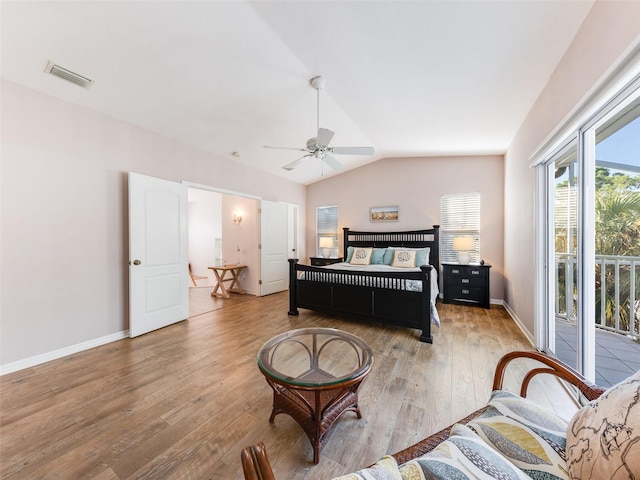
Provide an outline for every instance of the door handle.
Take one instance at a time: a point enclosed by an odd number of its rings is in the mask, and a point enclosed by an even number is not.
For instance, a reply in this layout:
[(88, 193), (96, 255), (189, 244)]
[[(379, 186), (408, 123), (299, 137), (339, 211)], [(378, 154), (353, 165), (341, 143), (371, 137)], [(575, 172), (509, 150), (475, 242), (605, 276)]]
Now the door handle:
[(135, 264), (136, 266), (141, 264), (141, 261), (137, 259), (136, 259), (132, 262), (134, 266)]

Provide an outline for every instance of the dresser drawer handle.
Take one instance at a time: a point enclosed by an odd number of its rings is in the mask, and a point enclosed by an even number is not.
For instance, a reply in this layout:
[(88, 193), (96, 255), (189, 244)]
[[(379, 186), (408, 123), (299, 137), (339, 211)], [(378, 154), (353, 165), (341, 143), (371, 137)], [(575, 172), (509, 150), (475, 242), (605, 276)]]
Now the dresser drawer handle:
[(471, 271), (472, 275), (480, 275), (480, 271), (478, 270), (473, 270)]
[(453, 274), (458, 274), (461, 272), (457, 269), (452, 269), (451, 272)]
[(464, 279), (461, 279), (461, 283), (467, 284), (471, 281), (470, 280), (466, 278), (462, 278)]
[(461, 292), (466, 295), (467, 295), (471, 292), (467, 289), (462, 289), (462, 291)]

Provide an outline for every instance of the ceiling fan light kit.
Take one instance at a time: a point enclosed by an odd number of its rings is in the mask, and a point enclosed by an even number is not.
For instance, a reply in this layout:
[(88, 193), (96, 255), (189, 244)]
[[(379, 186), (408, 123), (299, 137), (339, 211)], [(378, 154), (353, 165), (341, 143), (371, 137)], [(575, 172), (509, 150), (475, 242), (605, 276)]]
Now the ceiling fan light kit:
[(335, 170), (339, 170), (343, 168), (342, 164), (332, 156), (335, 154), (358, 155), (372, 155), (376, 152), (373, 147), (329, 147), (329, 144), (334, 135), (333, 131), (324, 128), (320, 128), (320, 90), (326, 86), (326, 80), (321, 76), (315, 76), (309, 80), (309, 85), (317, 91), (317, 136), (306, 140), (306, 148), (276, 147), (266, 146), (263, 148), (293, 150), (306, 152), (306, 154), (281, 168), (291, 171), (304, 160), (311, 157), (321, 160), (322, 164), (326, 164), (331, 168)]

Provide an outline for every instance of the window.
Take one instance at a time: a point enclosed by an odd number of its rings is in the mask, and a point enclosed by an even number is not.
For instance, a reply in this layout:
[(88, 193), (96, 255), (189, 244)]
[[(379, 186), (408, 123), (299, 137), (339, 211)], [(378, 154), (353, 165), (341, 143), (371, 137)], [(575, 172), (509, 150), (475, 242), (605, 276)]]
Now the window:
[(479, 243), (480, 223), (480, 193), (475, 192), (471, 193), (465, 193), (445, 195), (441, 196), (441, 260), (444, 262), (457, 262), (457, 252), (453, 248), (453, 242), (455, 237), (471, 237), (473, 240), (473, 250), (468, 252), (473, 263), (479, 263), (480, 259), (480, 247)]
[(316, 250), (316, 255), (327, 258), (332, 257), (338, 257), (338, 207), (334, 205), (332, 206), (323, 206), (317, 207)]

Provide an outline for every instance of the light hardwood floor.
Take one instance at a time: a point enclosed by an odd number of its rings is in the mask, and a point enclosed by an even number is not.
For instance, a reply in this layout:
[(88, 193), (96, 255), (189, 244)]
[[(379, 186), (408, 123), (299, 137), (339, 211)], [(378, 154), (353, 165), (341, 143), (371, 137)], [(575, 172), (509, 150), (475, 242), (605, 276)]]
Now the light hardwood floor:
[[(287, 316), (287, 292), (264, 297), (233, 295), (230, 300), (207, 299), (209, 289), (191, 289), (201, 313), (188, 320), (135, 339), (125, 339), (0, 378), (0, 469), (2, 479), (122, 479), (207, 478), (242, 479), (240, 452), (243, 446), (263, 441), (278, 479), (329, 479), (375, 462), (384, 453), (393, 453), (446, 426), (483, 405), (489, 397), (494, 366), (503, 353), (532, 347), (500, 305), (485, 309), (438, 304), (442, 326), (434, 329), (434, 344), (419, 343), (417, 331), (333, 317), (302, 310), (299, 317)], [(287, 415), (278, 415), (273, 424), (268, 423), (273, 395), (256, 366), (256, 354), (262, 344), (278, 332), (310, 326), (336, 327), (354, 333), (367, 341), (374, 351), (374, 367), (360, 389), (361, 420), (349, 411), (338, 420), (329, 433), (318, 465), (313, 466), (311, 445), (299, 426)], [(557, 397), (559, 389), (552, 382), (531, 387), (533, 399), (545, 404)]]

